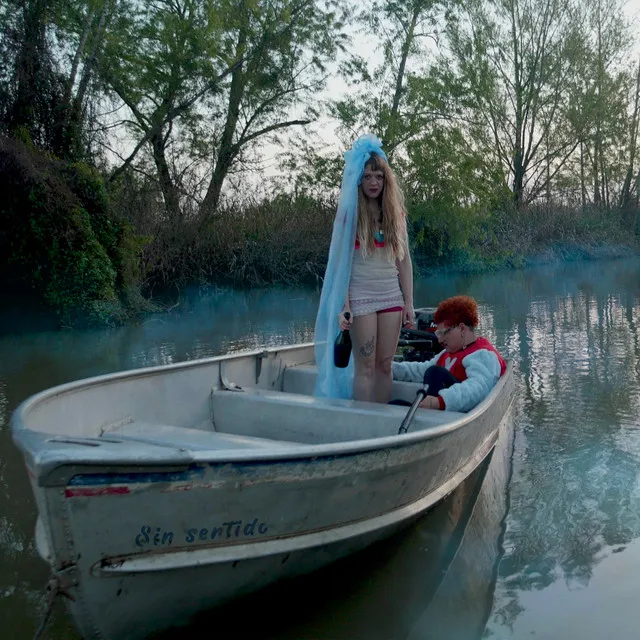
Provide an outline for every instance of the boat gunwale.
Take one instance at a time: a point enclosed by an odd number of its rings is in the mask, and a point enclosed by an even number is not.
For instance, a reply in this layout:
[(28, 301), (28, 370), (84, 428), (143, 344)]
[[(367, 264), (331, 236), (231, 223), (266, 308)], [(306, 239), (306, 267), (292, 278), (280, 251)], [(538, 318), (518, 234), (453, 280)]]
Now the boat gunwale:
[[(458, 430), (472, 422), (488, 411), (513, 375), (513, 364), (509, 361), (507, 370), (487, 397), (471, 411), (449, 422), (416, 431), (373, 438), (313, 444), (302, 443), (271, 450), (240, 449), (212, 450), (190, 450), (186, 442), (184, 448), (166, 447), (167, 455), (155, 455), (146, 459), (113, 451), (116, 437), (105, 439), (89, 436), (67, 436), (85, 440), (89, 443), (101, 444), (105, 447), (89, 447), (110, 454), (103, 456), (86, 456), (87, 450), (82, 443), (83, 450), (67, 448), (47, 452), (47, 460), (41, 463), (50, 471), (55, 467), (66, 465), (95, 467), (136, 465), (140, 467), (178, 465), (183, 466), (190, 463), (249, 462), (317, 458), (363, 453), (383, 449), (402, 447), (438, 438)], [(50, 434), (32, 429), (26, 425), (24, 417), (32, 408), (43, 402), (101, 384), (117, 382), (122, 380), (152, 376), (162, 372), (205, 366), (215, 363), (261, 355), (266, 351), (272, 354), (312, 347), (313, 342), (234, 353), (181, 362), (109, 373), (73, 381), (43, 390), (25, 399), (14, 411), (11, 418), (13, 440), (20, 449), (31, 455), (37, 452), (30, 441), (34, 435), (47, 441), (62, 434)], [(403, 413), (399, 411), (398, 427), (402, 421)], [(345, 413), (351, 409), (344, 407)]]

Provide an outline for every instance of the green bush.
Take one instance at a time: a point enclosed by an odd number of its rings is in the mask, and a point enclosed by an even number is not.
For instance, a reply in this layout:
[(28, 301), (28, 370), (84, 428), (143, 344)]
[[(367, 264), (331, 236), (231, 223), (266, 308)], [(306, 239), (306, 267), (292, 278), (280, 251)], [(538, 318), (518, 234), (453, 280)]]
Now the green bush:
[(5, 250), (0, 258), (0, 279), (16, 288), (28, 287), (47, 306), (56, 311), (62, 324), (68, 325), (80, 322), (102, 323), (109, 318), (121, 319), (123, 312), (118, 295), (126, 286), (135, 286), (136, 263), (140, 250), (134, 241), (131, 227), (113, 215), (109, 206), (109, 199), (103, 182), (96, 170), (84, 164), (67, 164), (36, 151), (17, 141), (0, 138), (0, 189), (7, 195), (0, 203), (0, 220), (4, 234)]

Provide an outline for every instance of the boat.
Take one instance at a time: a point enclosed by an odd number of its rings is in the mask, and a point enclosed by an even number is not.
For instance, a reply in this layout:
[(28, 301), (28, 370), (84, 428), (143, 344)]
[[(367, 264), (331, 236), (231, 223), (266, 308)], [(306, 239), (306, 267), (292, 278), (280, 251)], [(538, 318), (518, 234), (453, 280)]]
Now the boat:
[[(514, 396), (515, 384), (512, 362), (489, 396), (469, 413), (419, 410), (404, 433), (397, 433), (407, 414), (406, 407), (313, 396), (316, 373), (313, 344), (299, 344), (116, 373), (68, 383), (42, 392), (25, 400), (12, 415), (13, 439), (23, 454), (37, 505), (36, 547), (52, 569), (52, 590), (62, 595), (82, 637), (133, 640), (188, 622), (197, 614), (277, 581), (313, 571), (401, 530), (453, 491), (490, 453)], [(412, 401), (421, 384), (393, 381), (393, 397)]]

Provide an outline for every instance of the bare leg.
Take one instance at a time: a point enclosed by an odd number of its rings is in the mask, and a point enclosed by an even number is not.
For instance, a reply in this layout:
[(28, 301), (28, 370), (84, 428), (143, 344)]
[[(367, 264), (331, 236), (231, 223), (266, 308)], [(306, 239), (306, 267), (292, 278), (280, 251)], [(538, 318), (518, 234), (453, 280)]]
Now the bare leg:
[(361, 316), (354, 317), (351, 332), (353, 347), (352, 351), (355, 369), (354, 384), (354, 399), (374, 402), (376, 350), (378, 321), (376, 313)]
[(377, 314), (377, 342), (376, 347), (374, 401), (382, 403), (388, 403), (391, 397), (392, 379), (392, 364), (394, 355), (396, 351), (402, 320), (402, 311)]

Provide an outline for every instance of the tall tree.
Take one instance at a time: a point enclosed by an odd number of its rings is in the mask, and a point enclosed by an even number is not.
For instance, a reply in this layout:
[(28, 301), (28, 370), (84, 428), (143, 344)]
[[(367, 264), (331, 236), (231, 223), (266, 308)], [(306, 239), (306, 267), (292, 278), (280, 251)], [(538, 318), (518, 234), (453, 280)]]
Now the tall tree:
[(18, 47), (14, 65), (12, 96), (7, 118), (10, 131), (28, 136), (34, 143), (50, 149), (52, 145), (56, 106), (59, 102), (61, 90), (60, 79), (52, 62), (47, 35), (52, 13), (58, 0), (26, 0), (20, 4), (11, 2), (3, 10), (17, 12), (16, 29)]
[[(213, 161), (211, 175), (201, 206), (205, 214), (215, 211), (219, 203), (224, 183), (233, 166), (245, 151), (264, 141), (278, 141), (277, 134), (293, 127), (307, 124), (318, 116), (312, 101), (325, 84), (327, 72), (326, 67), (347, 40), (341, 32), (344, 17), (342, 0), (242, 0), (234, 4), (233, 11), (226, 13), (223, 61), (233, 69), (224, 91), (214, 97), (214, 105), (220, 117), (212, 119), (211, 156)], [(300, 116), (290, 117), (295, 110)]]
[(629, 45), (629, 36), (626, 22), (622, 14), (622, 8), (618, 0), (585, 0), (587, 40), (590, 45), (590, 55), (588, 59), (591, 67), (589, 92), (591, 97), (590, 122), (590, 134), (587, 140), (586, 151), (589, 159), (592, 184), (592, 200), (595, 205), (607, 208), (612, 204), (612, 193), (621, 191), (620, 181), (625, 167), (621, 151), (625, 146), (628, 132), (627, 103), (627, 89), (631, 78), (625, 61)]
[[(323, 3), (311, 0), (156, 0), (145, 5), (131, 0), (120, 0), (117, 26), (109, 39), (101, 70), (101, 76), (109, 90), (125, 105), (132, 117), (125, 124), (135, 140), (132, 150), (112, 175), (113, 180), (135, 162), (142, 150), (149, 149), (163, 195), (168, 216), (174, 218), (180, 215), (182, 196), (170, 153), (186, 150), (180, 142), (188, 138), (192, 141), (193, 173), (208, 175), (203, 192), (189, 197), (201, 198), (200, 209), (205, 214), (217, 208), (225, 181), (244, 151), (278, 132), (310, 120), (315, 111), (306, 105), (325, 82), (325, 66), (341, 43), (339, 8), (342, 0), (329, 0)], [(301, 117), (289, 117), (293, 108), (301, 112)]]
[(577, 147), (578, 141), (568, 134), (563, 125), (567, 80), (580, 51), (575, 6), (563, 0), (483, 0), (469, 3), (462, 9), (459, 19), (450, 23), (449, 38), (455, 66), (460, 75), (460, 85), (476, 108), (476, 118), (483, 121), (493, 137), (496, 152), (507, 170), (514, 202), (518, 206), (539, 196)]
[(428, 46), (437, 42), (439, 26), (454, 0), (373, 0), (359, 13), (359, 21), (368, 33), (375, 34), (379, 58), (373, 64), (364, 56), (356, 53), (342, 65), (342, 74), (354, 90), (346, 97), (334, 103), (332, 110), (340, 122), (346, 143), (363, 130), (373, 131), (380, 136), (389, 155), (413, 138), (420, 135), (431, 123), (443, 116), (444, 111), (432, 103), (428, 78), (429, 58), (435, 54)]
[(619, 206), (627, 209), (634, 199), (637, 201), (637, 194), (640, 172), (636, 167), (638, 146), (638, 139), (640, 120), (640, 62), (637, 62), (635, 72), (635, 81), (632, 85), (633, 88), (630, 103), (631, 105), (628, 140), (627, 159), (627, 165), (624, 181), (619, 200)]
[(619, 0), (586, 0), (581, 4), (582, 18), (579, 22), (581, 51), (578, 62), (567, 82), (567, 133), (579, 142), (579, 149), (558, 174), (558, 183), (570, 192), (572, 186), (583, 206), (590, 204), (605, 208), (618, 204), (630, 163), (635, 155), (633, 115), (637, 108), (635, 104), (636, 82), (627, 62), (631, 43), (628, 25)]
[(132, 116), (122, 122), (134, 141), (133, 149), (111, 176), (112, 181), (131, 165), (142, 149), (149, 149), (163, 196), (167, 216), (171, 219), (179, 218), (181, 210), (179, 190), (174, 179), (167, 153), (172, 141), (172, 134), (180, 119), (187, 116), (204, 96), (218, 88), (218, 82), (229, 70), (219, 64), (218, 20), (215, 0), (157, 0), (147, 3), (140, 3), (133, 0), (121, 0), (99, 69), (105, 88), (120, 100)]
[(84, 119), (88, 91), (103, 54), (104, 42), (112, 18), (115, 12), (118, 0), (66, 0), (64, 10), (59, 12), (57, 23), (60, 34), (73, 54), (66, 69), (63, 94), (57, 126), (56, 148), (59, 155), (71, 158), (76, 158), (82, 155), (81, 143), (84, 136)]
[(27, 135), (35, 145), (54, 152), (58, 156), (73, 159), (86, 156), (84, 146), (87, 130), (85, 119), (88, 92), (101, 51), (101, 47), (116, 0), (31, 0), (23, 2), (10, 0), (0, 8), (2, 23), (2, 47), (6, 64), (0, 77), (3, 118), (7, 129), (21, 136)]
[(0, 59), (3, 63), (0, 67), (0, 130), (4, 132), (8, 131), (10, 115), (13, 101), (13, 84), (15, 64), (19, 48), (21, 25), (21, 15), (16, 0), (10, 0), (0, 4)]

